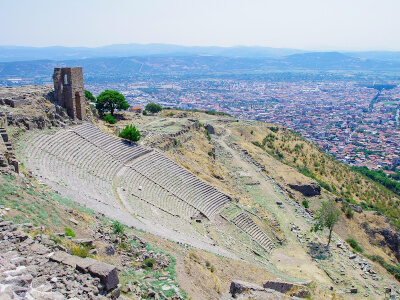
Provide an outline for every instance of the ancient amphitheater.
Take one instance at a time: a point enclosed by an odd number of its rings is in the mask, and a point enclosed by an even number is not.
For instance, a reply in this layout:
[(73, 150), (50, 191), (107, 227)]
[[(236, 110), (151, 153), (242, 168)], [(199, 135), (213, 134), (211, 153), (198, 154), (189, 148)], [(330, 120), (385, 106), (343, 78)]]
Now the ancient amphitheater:
[[(62, 194), (99, 211), (109, 211), (112, 216), (121, 215), (142, 220), (150, 220), (155, 226), (177, 234), (182, 234), (200, 242), (212, 244), (212, 240), (206, 234), (208, 227), (222, 220), (251, 239), (269, 253), (275, 246), (274, 237), (263, 228), (254, 216), (235, 205), (228, 196), (200, 179), (155, 149), (148, 149), (108, 135), (90, 123), (66, 129), (62, 129), (54, 133), (35, 132), (26, 135), (19, 154), (26, 167), (39, 178)], [(199, 225), (206, 227), (203, 233), (198, 230)]]

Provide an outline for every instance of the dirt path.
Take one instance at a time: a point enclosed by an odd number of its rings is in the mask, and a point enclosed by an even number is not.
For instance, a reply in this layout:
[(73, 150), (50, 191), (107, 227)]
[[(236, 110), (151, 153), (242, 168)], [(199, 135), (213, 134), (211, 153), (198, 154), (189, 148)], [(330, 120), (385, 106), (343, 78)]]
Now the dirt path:
[[(215, 139), (225, 150), (231, 154), (234, 160), (235, 164), (260, 182), (259, 188), (263, 196), (268, 203), (267, 209), (276, 216), (285, 235), (286, 241), (285, 245), (274, 250), (273, 251), (270, 259), (277, 268), (290, 276), (306, 280), (312, 279), (329, 284), (330, 280), (323, 271), (316, 264), (303, 248), (296, 236), (290, 230), (291, 223), (294, 222), (303, 229), (309, 230), (310, 227), (303, 217), (296, 217), (296, 213), (293, 207), (284, 201), (284, 195), (276, 192), (272, 183), (259, 171), (251, 164), (242, 159), (235, 149), (233, 149), (224, 141), (229, 134), (229, 133), (219, 138)], [(275, 204), (278, 201), (282, 202), (282, 208)]]

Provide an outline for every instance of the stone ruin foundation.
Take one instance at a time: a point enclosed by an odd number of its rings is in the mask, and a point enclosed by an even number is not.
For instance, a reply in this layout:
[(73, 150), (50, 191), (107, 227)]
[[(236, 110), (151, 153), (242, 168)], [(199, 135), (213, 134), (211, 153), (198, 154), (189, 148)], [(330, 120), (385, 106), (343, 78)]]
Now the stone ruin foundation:
[(81, 67), (74, 67), (70, 68), (55, 68), (53, 73), (54, 91), (54, 100), (62, 107), (66, 108), (68, 116), (74, 119), (78, 119), (83, 120), (86, 116), (86, 103), (84, 89), (83, 73)]

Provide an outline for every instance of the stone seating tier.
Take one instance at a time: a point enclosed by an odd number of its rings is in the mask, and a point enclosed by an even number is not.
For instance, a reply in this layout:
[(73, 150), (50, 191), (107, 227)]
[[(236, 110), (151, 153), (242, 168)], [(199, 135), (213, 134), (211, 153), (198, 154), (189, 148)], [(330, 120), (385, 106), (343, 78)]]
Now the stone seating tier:
[(254, 240), (258, 243), (264, 248), (268, 251), (269, 251), (276, 246), (273, 242), (255, 222), (252, 218), (245, 213), (241, 212), (233, 218), (231, 219), (232, 223), (233, 223), (246, 233)]

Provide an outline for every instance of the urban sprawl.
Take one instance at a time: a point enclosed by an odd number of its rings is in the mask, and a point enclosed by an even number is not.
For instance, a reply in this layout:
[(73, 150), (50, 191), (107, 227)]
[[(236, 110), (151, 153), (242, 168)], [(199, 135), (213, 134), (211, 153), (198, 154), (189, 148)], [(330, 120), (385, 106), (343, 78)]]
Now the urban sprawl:
[(144, 107), (148, 102), (156, 102), (166, 107), (178, 107), (182, 109), (214, 110), (224, 112), (240, 118), (255, 119), (282, 125), (299, 133), (306, 138), (314, 142), (327, 152), (333, 155), (341, 161), (350, 165), (365, 166), (371, 169), (377, 169), (387, 166), (399, 165), (400, 147), (400, 87), (379, 90), (371, 87), (361, 86), (355, 83), (346, 82), (257, 82), (230, 80), (205, 79), (201, 80), (182, 80), (176, 83), (166, 82), (143, 82), (112, 84), (108, 86), (94, 84), (87, 87), (97, 94), (106, 89), (116, 89), (122, 92), (132, 106)]

